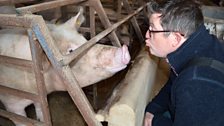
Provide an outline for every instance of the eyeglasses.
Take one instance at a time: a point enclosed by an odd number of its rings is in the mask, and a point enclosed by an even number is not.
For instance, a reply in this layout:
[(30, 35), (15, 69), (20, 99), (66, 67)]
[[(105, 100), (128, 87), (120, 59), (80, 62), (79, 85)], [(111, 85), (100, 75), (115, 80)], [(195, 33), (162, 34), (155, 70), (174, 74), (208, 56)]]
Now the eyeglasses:
[[(155, 33), (166, 32), (179, 32), (177, 31), (164, 30), (150, 30), (150, 28), (148, 29), (149, 33), (149, 37), (151, 38), (151, 33)], [(184, 37), (184, 34), (180, 33), (182, 37), (183, 35)]]

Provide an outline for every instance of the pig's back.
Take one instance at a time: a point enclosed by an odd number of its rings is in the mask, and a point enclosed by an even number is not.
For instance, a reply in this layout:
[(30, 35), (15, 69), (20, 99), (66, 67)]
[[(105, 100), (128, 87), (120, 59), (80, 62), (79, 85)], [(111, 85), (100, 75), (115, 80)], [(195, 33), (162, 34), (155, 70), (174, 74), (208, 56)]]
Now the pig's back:
[(17, 29), (6, 29), (0, 30), (0, 55), (10, 56), (12, 57), (24, 59), (31, 60), (31, 56), (29, 44), (28, 37), (26, 31), (26, 30), (19, 28)]

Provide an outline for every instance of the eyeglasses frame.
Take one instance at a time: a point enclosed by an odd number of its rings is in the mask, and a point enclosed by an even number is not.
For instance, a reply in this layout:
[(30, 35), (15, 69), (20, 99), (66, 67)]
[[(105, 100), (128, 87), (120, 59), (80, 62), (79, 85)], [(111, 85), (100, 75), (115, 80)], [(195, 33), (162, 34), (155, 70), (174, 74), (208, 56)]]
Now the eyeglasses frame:
[[(151, 33), (155, 33), (164, 32), (178, 32), (178, 31), (164, 30), (150, 30), (150, 28), (148, 29), (149, 33), (149, 37), (151, 38)], [(181, 36), (186, 36), (184, 34), (180, 33)]]

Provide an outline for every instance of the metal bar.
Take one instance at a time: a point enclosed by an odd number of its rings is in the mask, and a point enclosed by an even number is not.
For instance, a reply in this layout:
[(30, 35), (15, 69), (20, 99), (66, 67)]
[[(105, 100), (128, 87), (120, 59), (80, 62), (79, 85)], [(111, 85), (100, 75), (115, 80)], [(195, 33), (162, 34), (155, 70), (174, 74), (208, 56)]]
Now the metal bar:
[(42, 62), (42, 55), (44, 55), (42, 50), (38, 42), (33, 39), (33, 32), (30, 30), (28, 30), (29, 40), (29, 42), (31, 50), (33, 65), (36, 81), (38, 93), (38, 97), (39, 97), (42, 110), (43, 118), (43, 122), (48, 126), (52, 126), (51, 121), (49, 109), (47, 99), (47, 94), (46, 85), (45, 87), (43, 72), (40, 71), (43, 71)]
[(121, 18), (122, 8), (122, 4), (121, 0), (117, 0), (117, 11), (116, 9), (117, 13), (117, 19), (120, 20)]
[(29, 13), (33, 13), (41, 11), (50, 9), (63, 6), (71, 4), (77, 4), (85, 1), (87, 0), (57, 0), (55, 1), (46, 2), (42, 3), (33, 5), (22, 7), (16, 9), (19, 13), (24, 14)]
[(23, 16), (19, 16), (12, 14), (9, 15), (5, 14), (0, 14), (0, 26), (11, 26), (22, 27), (29, 28), (33, 19), (32, 18), (31, 16), (27, 15)]
[(2, 86), (1, 82), (0, 84), (0, 93), (8, 94), (23, 98), (28, 99), (29, 99), (35, 102), (39, 102), (38, 96), (35, 94), (28, 92), (27, 92), (20, 90), (8, 87)]
[(31, 29), (34, 31), (35, 35), (39, 42), (42, 48), (45, 52), (47, 56), (51, 62), (51, 63), (56, 64), (58, 65), (56, 66), (61, 66), (60, 63), (60, 61), (62, 58), (63, 57), (59, 50), (50, 34), (50, 33), (42, 17), (40, 16), (38, 16), (32, 15), (33, 18), (35, 18), (33, 22), (32, 23)]
[[(140, 42), (144, 42), (144, 39), (140, 29), (138, 25), (137, 21), (135, 17), (134, 16), (131, 20), (131, 22), (135, 30), (135, 32), (137, 35), (140, 41)], [(122, 0), (125, 8), (126, 8), (128, 12), (133, 12), (133, 11), (130, 6), (127, 0)]]
[(23, 123), (24, 124), (27, 126), (47, 126), (43, 124), (45, 123), (39, 121), (24, 117), (25, 116), (21, 116), (10, 112), (8, 112), (4, 110), (0, 109), (0, 115), (4, 117), (8, 118), (14, 121)]
[[(92, 39), (96, 34), (95, 23), (95, 11), (92, 7), (88, 7), (90, 8), (90, 35)], [(92, 88), (93, 86), (93, 92), (92, 90), (93, 94), (93, 108), (96, 109), (97, 109), (97, 85), (93, 85)]]
[[(106, 12), (105, 12), (101, 3), (100, 0), (89, 0), (88, 3), (89, 1), (89, 5), (93, 7), (96, 11), (105, 29), (106, 29), (111, 26), (111, 24), (106, 14)], [(112, 31), (109, 35), (109, 37), (111, 41), (114, 46), (121, 47), (120, 41), (119, 40), (115, 32), (116, 31)]]
[(8, 66), (12, 66), (16, 68), (17, 68), (30, 72), (32, 72), (32, 65), (33, 65), (32, 61), (23, 59), (15, 58), (6, 56), (0, 55), (0, 63), (3, 64), (4, 64)]
[(68, 91), (68, 92), (81, 113), (85, 120), (88, 125), (89, 126), (102, 126), (102, 124), (98, 121), (96, 120), (95, 116), (95, 112), (94, 112), (92, 107), (87, 98), (85, 95), (85, 94), (79, 85), (76, 79), (75, 78), (73, 73), (70, 67), (68, 65), (63, 67), (62, 66), (61, 75), (64, 79), (66, 88)]
[(35, 0), (1, 0), (0, 3), (0, 5), (4, 5), (15, 4), (21, 3), (32, 2), (37, 1)]
[(138, 13), (145, 7), (150, 3), (148, 3), (144, 5), (139, 8), (131, 14), (127, 16), (123, 19), (114, 24), (105, 30), (98, 34), (87, 42), (80, 47), (70, 54), (66, 56), (64, 56), (62, 62), (61, 60), (62, 65), (66, 65), (68, 64), (76, 58), (82, 54), (83, 54), (83, 52), (91, 47), (97, 42), (108, 34), (115, 29), (125, 22)]
[(84, 27), (80, 27), (79, 30), (81, 33), (90, 32), (92, 30), (90, 28)]
[(95, 11), (91, 6), (90, 8), (90, 35), (92, 39), (96, 34), (95, 23)]

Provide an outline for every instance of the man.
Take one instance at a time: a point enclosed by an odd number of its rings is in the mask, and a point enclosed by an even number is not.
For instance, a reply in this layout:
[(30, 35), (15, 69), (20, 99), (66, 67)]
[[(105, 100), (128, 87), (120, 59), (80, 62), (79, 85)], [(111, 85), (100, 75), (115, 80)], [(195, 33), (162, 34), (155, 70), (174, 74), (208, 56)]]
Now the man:
[[(199, 6), (191, 0), (155, 0), (150, 2), (149, 9), (150, 13), (149, 20), (149, 29), (146, 34), (146, 46), (149, 47), (151, 54), (160, 57), (165, 58), (171, 68), (170, 76), (168, 81), (158, 94), (147, 106), (145, 115), (144, 126), (220, 126), (224, 126), (224, 71), (224, 50), (221, 44), (215, 36), (209, 34), (204, 25), (203, 16)], [(203, 58), (206, 60), (197, 60), (197, 62), (191, 63), (197, 59)], [(212, 61), (212, 65), (208, 64)], [(214, 63), (220, 65), (214, 65)]]

